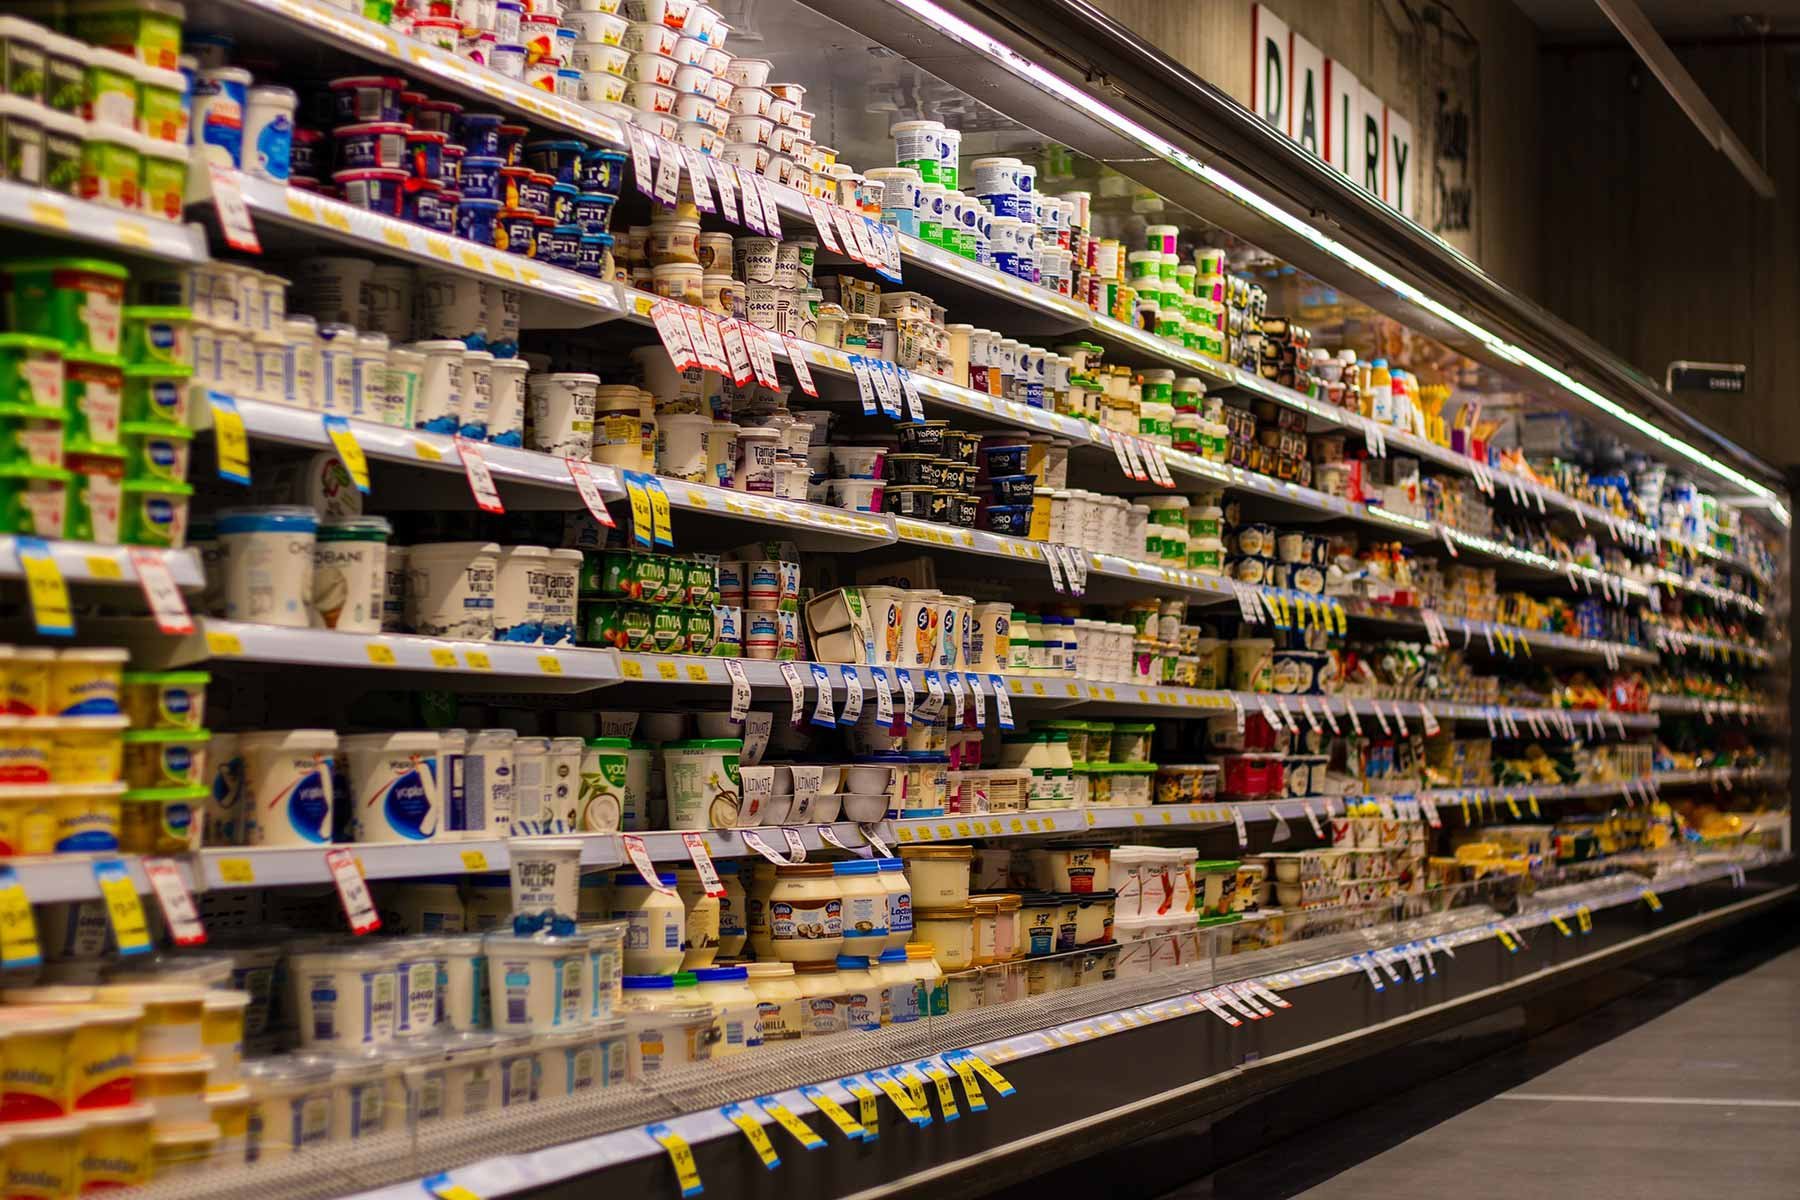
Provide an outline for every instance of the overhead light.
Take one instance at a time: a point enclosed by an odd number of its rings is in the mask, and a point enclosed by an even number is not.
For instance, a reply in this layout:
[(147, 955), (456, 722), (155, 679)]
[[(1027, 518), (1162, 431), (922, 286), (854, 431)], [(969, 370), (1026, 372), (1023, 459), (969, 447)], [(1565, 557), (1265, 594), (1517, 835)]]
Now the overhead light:
[(1212, 166), (1199, 159), (929, 0), (890, 0), (920, 20), (1095, 119), (1307, 241), (1383, 287), (1474, 338), (1493, 353), (1528, 370), (1638, 432), (1682, 458), (1762, 500), (1785, 526), (1789, 520), (1788, 509), (1775, 491), (1645, 419), (1549, 363), (1480, 326)]

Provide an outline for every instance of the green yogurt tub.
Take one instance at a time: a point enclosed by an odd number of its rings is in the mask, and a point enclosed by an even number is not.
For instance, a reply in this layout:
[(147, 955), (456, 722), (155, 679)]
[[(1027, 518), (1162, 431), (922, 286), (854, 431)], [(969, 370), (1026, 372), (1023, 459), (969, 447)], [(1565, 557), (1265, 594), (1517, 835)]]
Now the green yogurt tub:
[(129, 55), (146, 64), (168, 70), (178, 70), (185, 7), (174, 0), (80, 0), (71, 6), (69, 32), (85, 41)]
[(119, 210), (136, 211), (141, 208), (142, 152), (138, 135), (131, 128), (112, 128), (91, 124), (83, 144), (79, 193), (81, 197)]
[(79, 117), (83, 116), (86, 88), (86, 60), (94, 48), (75, 39), (47, 32), (44, 37), (45, 55), (45, 87), (44, 104), (53, 111)]
[(184, 204), (190, 151), (186, 145), (139, 135), (140, 157), (140, 193), (142, 209), (146, 214), (169, 220), (180, 220)]
[(167, 482), (185, 482), (194, 431), (155, 421), (151, 422), (126, 422), (121, 427), (125, 445), (128, 478)]
[(128, 363), (166, 366), (191, 363), (193, 359), (191, 332), (193, 321), (192, 310), (186, 307), (129, 305), (123, 309), (124, 327), (122, 352)]
[(55, 468), (63, 467), (64, 412), (59, 408), (44, 408), (28, 405), (0, 403), (0, 463), (24, 463)]
[(194, 489), (188, 484), (147, 480), (127, 480), (124, 485), (124, 502), (120, 538), (125, 544), (144, 545), (175, 549), (185, 545), (189, 501)]
[(181, 73), (141, 63), (134, 63), (136, 86), (136, 126), (139, 133), (156, 141), (185, 145), (188, 140), (188, 114), (185, 104), (186, 82)]
[(64, 356), (64, 408), (67, 418), (67, 445), (70, 450), (111, 454), (123, 453), (119, 435), (123, 409), (124, 371), (122, 361), (117, 356), (70, 350)]
[(126, 269), (116, 263), (74, 257), (22, 260), (0, 263), (0, 274), (5, 280), (7, 324), (15, 330), (55, 338), (71, 351), (85, 351), (105, 356), (117, 355), (120, 349)]
[(120, 528), (124, 500), (125, 458), (107, 455), (70, 453), (65, 463), (72, 476), (67, 537), (103, 545), (120, 544)]
[(85, 98), (84, 111), (87, 119), (96, 124), (135, 131), (137, 126), (138, 86), (136, 71), (138, 64), (131, 58), (112, 50), (94, 48), (90, 52), (85, 68)]
[(44, 110), (41, 117), (44, 138), (43, 187), (58, 194), (73, 197), (79, 194), (82, 157), (86, 124), (76, 116)]
[(185, 428), (188, 424), (190, 387), (193, 370), (191, 366), (171, 364), (135, 363), (124, 367), (124, 397), (123, 418), (129, 422), (153, 422)]
[(14, 96), (0, 96), (0, 179), (33, 186), (42, 186), (44, 181), (44, 140), (43, 109), (32, 102)]
[(0, 17), (0, 94), (17, 97), (38, 104), (44, 102), (46, 83), (46, 63), (45, 40), (47, 31), (32, 23), (13, 16)]
[(46, 336), (16, 333), (0, 333), (0, 404), (55, 410), (60, 417), (64, 401), (62, 343)]
[(70, 473), (66, 470), (23, 463), (0, 465), (0, 532), (50, 538), (65, 537)]

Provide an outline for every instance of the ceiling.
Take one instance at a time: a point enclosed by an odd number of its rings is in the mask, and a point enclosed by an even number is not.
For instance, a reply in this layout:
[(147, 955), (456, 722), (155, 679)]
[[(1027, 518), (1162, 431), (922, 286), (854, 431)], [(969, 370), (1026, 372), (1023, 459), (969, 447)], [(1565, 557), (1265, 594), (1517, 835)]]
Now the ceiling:
[[(1775, 33), (1800, 33), (1800, 0), (1634, 0), (1663, 36), (1730, 36), (1744, 33), (1735, 20), (1738, 14), (1751, 13), (1767, 16)], [(1548, 39), (1609, 34), (1616, 37), (1612, 25), (1595, 0), (1513, 0)]]

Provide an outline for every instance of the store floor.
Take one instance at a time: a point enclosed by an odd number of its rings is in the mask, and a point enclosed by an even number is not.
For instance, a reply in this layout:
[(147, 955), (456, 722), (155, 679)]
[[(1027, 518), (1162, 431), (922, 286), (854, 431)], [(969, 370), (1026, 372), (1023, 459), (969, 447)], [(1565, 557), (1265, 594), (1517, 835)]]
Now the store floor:
[[(1297, 1197), (1301, 1200), (1350, 1200), (1378, 1194), (1387, 1200), (1435, 1200), (1475, 1187), (1483, 1196), (1522, 1200), (1561, 1193), (1591, 1200), (1662, 1200), (1715, 1194), (1738, 1200), (1793, 1200), (1800, 1175), (1800, 949), (1792, 949), (1726, 979), (1668, 979), (1603, 1007), (1495, 1061), (1482, 1063), (1375, 1105), (1172, 1192), (1162, 1200)], [(1670, 1007), (1670, 989), (1697, 993)]]

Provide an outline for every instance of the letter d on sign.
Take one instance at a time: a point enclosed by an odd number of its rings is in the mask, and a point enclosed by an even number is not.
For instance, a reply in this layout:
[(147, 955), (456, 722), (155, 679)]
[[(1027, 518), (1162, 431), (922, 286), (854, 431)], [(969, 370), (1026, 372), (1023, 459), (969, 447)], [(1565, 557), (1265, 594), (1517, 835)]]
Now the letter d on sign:
[(1269, 125), (1289, 135), (1287, 72), (1290, 38), (1288, 25), (1265, 6), (1257, 3), (1252, 10), (1252, 60), (1251, 109)]

